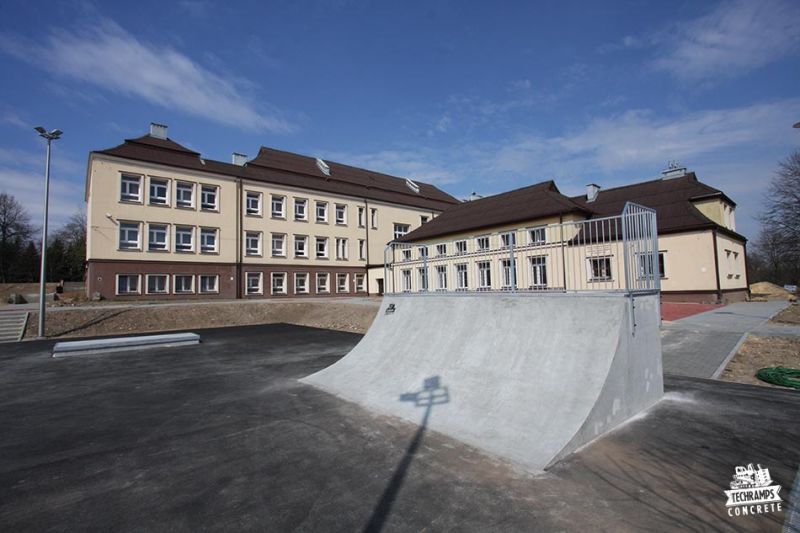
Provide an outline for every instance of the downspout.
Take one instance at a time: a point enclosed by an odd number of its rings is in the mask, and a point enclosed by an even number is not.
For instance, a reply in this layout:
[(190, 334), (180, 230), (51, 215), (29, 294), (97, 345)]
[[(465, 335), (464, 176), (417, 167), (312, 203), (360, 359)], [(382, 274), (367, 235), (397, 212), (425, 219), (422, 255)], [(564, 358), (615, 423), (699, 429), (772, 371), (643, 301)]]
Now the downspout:
[(715, 267), (716, 283), (717, 303), (722, 303), (721, 281), (720, 283), (719, 261), (717, 242), (717, 235), (716, 228), (712, 229), (713, 249)]
[(242, 179), (237, 177), (237, 181), (236, 224), (236, 232), (237, 230), (236, 243), (236, 299), (240, 299), (243, 297), (242, 292), (242, 235), (243, 231), (242, 208)]

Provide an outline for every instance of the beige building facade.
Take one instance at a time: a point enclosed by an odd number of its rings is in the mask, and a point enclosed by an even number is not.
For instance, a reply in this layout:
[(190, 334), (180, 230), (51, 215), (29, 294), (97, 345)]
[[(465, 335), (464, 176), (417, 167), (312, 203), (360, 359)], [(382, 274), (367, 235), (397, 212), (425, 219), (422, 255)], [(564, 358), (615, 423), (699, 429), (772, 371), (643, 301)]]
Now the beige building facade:
[(263, 147), (252, 161), (236, 153), (231, 164), (208, 160), (167, 138), (165, 127), (154, 125), (150, 134), (90, 155), (87, 173), (87, 293), (105, 298), (125, 299), (206, 298), (249, 298), (376, 294), (383, 290), (383, 255), (386, 244), (426, 223), (458, 200), (430, 185)]

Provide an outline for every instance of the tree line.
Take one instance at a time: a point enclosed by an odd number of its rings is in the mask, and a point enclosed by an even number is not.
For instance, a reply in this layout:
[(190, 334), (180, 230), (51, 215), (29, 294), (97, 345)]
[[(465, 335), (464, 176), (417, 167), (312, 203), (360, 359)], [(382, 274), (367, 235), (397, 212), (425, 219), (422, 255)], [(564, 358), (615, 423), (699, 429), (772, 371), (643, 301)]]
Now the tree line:
[[(39, 281), (41, 251), (41, 229), (34, 226), (26, 209), (14, 196), (6, 193), (0, 193), (0, 283), (22, 283)], [(48, 235), (47, 264), (46, 279), (51, 282), (66, 281), (83, 281), (85, 269), (86, 239), (86, 220), (84, 212), (77, 212), (57, 231)]]
[(781, 285), (792, 284), (797, 285), (800, 281), (800, 149), (779, 163), (779, 167), (769, 186), (760, 218), (761, 230), (748, 255), (749, 282), (768, 281)]

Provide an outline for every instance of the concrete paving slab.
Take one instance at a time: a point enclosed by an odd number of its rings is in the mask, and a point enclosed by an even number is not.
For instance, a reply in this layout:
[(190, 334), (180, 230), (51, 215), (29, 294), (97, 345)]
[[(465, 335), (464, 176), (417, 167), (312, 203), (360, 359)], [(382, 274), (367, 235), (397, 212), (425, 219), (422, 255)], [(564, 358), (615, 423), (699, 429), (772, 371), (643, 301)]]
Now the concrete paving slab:
[(296, 381), (333, 363), (358, 343), (359, 335), (283, 325), (267, 325), (199, 331), (205, 341), (196, 347), (147, 350), (136, 357), (50, 358), (53, 341), (37, 341), (3, 346), (0, 356), (0, 531), (365, 531), (478, 531), (780, 531), (787, 513), (732, 518), (727, 513), (724, 494), (736, 466), (756, 462), (768, 468), (786, 501), (798, 491), (791, 489), (800, 458), (799, 394), (767, 388), (684, 378), (666, 378), (667, 397), (653, 409), (569, 457), (542, 476), (531, 476), (440, 434), (395, 418), (376, 416), (359, 407)]

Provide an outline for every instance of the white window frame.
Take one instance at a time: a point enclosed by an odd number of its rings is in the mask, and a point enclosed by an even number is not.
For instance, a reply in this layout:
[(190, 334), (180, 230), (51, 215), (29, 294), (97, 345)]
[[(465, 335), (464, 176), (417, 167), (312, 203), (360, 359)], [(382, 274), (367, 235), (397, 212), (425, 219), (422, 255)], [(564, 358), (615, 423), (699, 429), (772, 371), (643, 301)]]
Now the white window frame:
[[(245, 272), (245, 295), (263, 295), (263, 272)], [(254, 290), (251, 291), (251, 286), (250, 279), (256, 279), (258, 283)]]
[[(175, 207), (183, 209), (195, 209), (195, 184), (191, 182), (181, 181), (176, 181), (175, 188)], [(186, 199), (181, 198), (181, 193), (188, 190), (189, 194), (189, 198), (188, 203)]]
[[(176, 253), (195, 253), (195, 226), (179, 225), (174, 225), (174, 248)], [(184, 245), (179, 238), (179, 233), (184, 235), (187, 228), (189, 231), (190, 240), (188, 249), (179, 249), (179, 247)]]
[(359, 260), (366, 260), (366, 240), (364, 239), (358, 239), (358, 244)]
[(459, 263), (455, 264), (456, 278), (456, 290), (468, 290), (469, 286), (468, 276), (468, 272), (469, 268), (467, 263)]
[[(271, 218), (286, 219), (286, 196), (273, 194), (271, 196)], [(275, 209), (277, 205), (280, 209)]]
[(418, 255), (420, 259), (424, 259), (429, 257), (429, 253), (428, 246), (419, 246), (418, 249)]
[(447, 244), (445, 243), (439, 243), (441, 244), (436, 244), (436, 256), (438, 257), (442, 257), (447, 255)]
[(532, 246), (541, 246), (547, 244), (547, 226), (538, 226), (532, 227), (527, 229), (528, 235), (528, 244)]
[(364, 228), (365, 226), (365, 222), (366, 208), (363, 206), (358, 206), (357, 211), (357, 224), (359, 228)]
[[(195, 294), (195, 276), (190, 274), (174, 274), (172, 279), (173, 293), (176, 294)], [(188, 278), (190, 281), (190, 290), (178, 290), (178, 278)]]
[[(608, 255), (601, 256), (587, 257), (588, 266), (587, 271), (589, 279), (587, 280), (590, 282), (609, 282), (614, 280), (613, 275), (613, 267), (612, 256)], [(608, 271), (606, 276), (596, 276), (593, 267), (596, 261), (603, 261), (608, 263)]]
[[(245, 256), (252, 257), (259, 257), (263, 255), (263, 233), (256, 231), (245, 231)], [(252, 245), (254, 241), (256, 245), (254, 249)]]
[[(329, 250), (328, 241), (329, 241), (328, 237), (321, 237), (317, 236), (319, 237), (315, 237), (315, 257), (321, 259), (325, 259), (329, 258)], [(320, 254), (319, 246), (321, 242), (324, 244), (324, 249), (322, 254)]]
[[(271, 288), (270, 293), (274, 295), (275, 294), (288, 294), (287, 282), (288, 278), (288, 272), (272, 272), (270, 275), (270, 286)], [(278, 279), (282, 279), (282, 287), (276, 290), (275, 281)]]
[(335, 208), (335, 224), (340, 225), (347, 226), (347, 204), (340, 204), (336, 203), (338, 204), (334, 204)]
[(358, 274), (354, 274), (354, 280), (356, 292), (362, 292), (360, 293), (366, 292), (366, 281), (365, 283), (366, 278), (365, 274), (361, 273), (356, 273)]
[(530, 273), (530, 288), (534, 290), (540, 290), (548, 287), (548, 263), (546, 255), (541, 255), (537, 256), (532, 256), (528, 258)]
[[(295, 272), (294, 275), (294, 294), (309, 294), (310, 290), (309, 289), (310, 281), (308, 272)], [(304, 279), (306, 281), (302, 286), (298, 284), (300, 279)]]
[(455, 254), (458, 255), (463, 255), (467, 253), (467, 240), (463, 239), (461, 240), (455, 241), (454, 245), (455, 247)]
[[(170, 288), (170, 276), (167, 274), (146, 274), (145, 279), (145, 290), (146, 294), (169, 294)], [(150, 282), (151, 278), (164, 278), (164, 291), (150, 291)]]
[(429, 270), (427, 266), (417, 267), (418, 279), (418, 292), (426, 292), (430, 289)]
[[(159, 252), (169, 252), (170, 248), (169, 238), (170, 236), (170, 225), (165, 223), (148, 223), (148, 251)], [(154, 230), (160, 233), (163, 233), (164, 238), (163, 243), (159, 243), (152, 238)], [(154, 242), (158, 243), (159, 245), (163, 244), (163, 246), (158, 247), (154, 247)]]
[(429, 216), (425, 216), (421, 215), (420, 218), (420, 225), (423, 225), (429, 221)]
[(348, 238), (343, 238), (337, 237), (335, 242), (336, 250), (336, 260), (348, 260)]
[[(330, 293), (330, 273), (324, 272), (326, 273), (318, 272), (316, 275), (316, 293)], [(324, 288), (320, 289), (320, 279), (325, 279)]]
[[(476, 236), (476, 251), (487, 251), (491, 249), (491, 240), (489, 235)], [(481, 243), (485, 243), (485, 247), (483, 244)]]
[[(133, 221), (119, 221), (118, 236), (118, 250), (142, 250), (142, 223)], [(129, 232), (134, 231), (136, 232), (136, 240), (130, 240)], [(125, 239), (123, 239), (123, 230), (125, 233)]]
[(255, 216), (260, 217), (262, 216), (263, 194), (262, 192), (254, 191), (245, 191), (245, 211), (247, 216)]
[(370, 225), (372, 229), (378, 229), (378, 212), (377, 208), (370, 208)]
[[(349, 273), (340, 273), (336, 274), (337, 285), (336, 290), (337, 293), (350, 293), (349, 286)], [(343, 285), (341, 282), (342, 278), (344, 281)], [(344, 290), (342, 290), (342, 286), (344, 286)]]
[[(294, 235), (294, 244), (293, 248), (294, 252), (294, 257), (303, 258), (309, 258), (308, 247), (308, 235)], [(297, 246), (302, 243), (302, 250)]]
[[(214, 254), (219, 253), (219, 229), (217, 228), (201, 227), (199, 231), (200, 237), (200, 253), (205, 254)], [(214, 243), (213, 248), (206, 247), (206, 240), (209, 235), (213, 235)]]
[(448, 289), (447, 270), (447, 265), (436, 265), (437, 283), (436, 291), (445, 291)]
[(412, 288), (412, 273), (411, 269), (402, 269), (401, 272), (402, 292), (411, 292)]
[[(219, 275), (209, 274), (199, 274), (197, 282), (198, 290), (199, 294), (219, 294)], [(213, 290), (205, 290), (203, 286), (203, 279), (214, 279), (214, 286)]]
[(412, 250), (409, 248), (405, 248), (401, 250), (402, 258), (403, 261), (410, 261), (412, 258)]
[[(154, 206), (170, 206), (170, 179), (149, 176), (148, 193), (148, 204)], [(163, 188), (163, 196), (154, 196), (153, 191), (154, 187)]]
[(504, 258), (500, 260), (502, 280), (502, 288), (507, 290), (518, 284), (517, 263), (516, 259)]
[(393, 223), (393, 233), (394, 241), (404, 236), (410, 232), (411, 228), (410, 224), (397, 223)]
[[(271, 233), (271, 253), (272, 257), (287, 257), (287, 235), (283, 233)], [(280, 246), (276, 248), (276, 242), (280, 242)]]
[[(328, 201), (315, 201), (315, 223), (328, 223)], [(320, 216), (320, 207), (322, 210), (323, 216)]]
[[(136, 295), (141, 294), (141, 274), (117, 274), (115, 280), (115, 294), (120, 296), (129, 295)], [(129, 290), (125, 292), (120, 292), (120, 279), (123, 278), (136, 279), (136, 290)]]
[[(136, 203), (142, 203), (142, 188), (143, 176), (134, 174), (122, 173), (120, 177), (120, 193), (119, 202)], [(134, 195), (130, 193), (130, 187), (134, 182), (138, 192)]]
[[(308, 199), (302, 198), (294, 198), (294, 219), (298, 221), (308, 221)], [(302, 213), (300, 216), (298, 213), (298, 207), (302, 205)]]
[[(219, 186), (204, 184), (200, 184), (200, 210), (218, 212), (219, 210)], [(213, 204), (207, 201), (208, 196), (213, 196)]]
[[(492, 282), (491, 261), (480, 261), (476, 262), (477, 280), (477, 290), (491, 290), (492, 286)], [(481, 265), (487, 265), (488, 267), (484, 269)]]
[(501, 242), (501, 247), (504, 248), (516, 247), (516, 231), (510, 231), (508, 232), (504, 232), (500, 234)]

